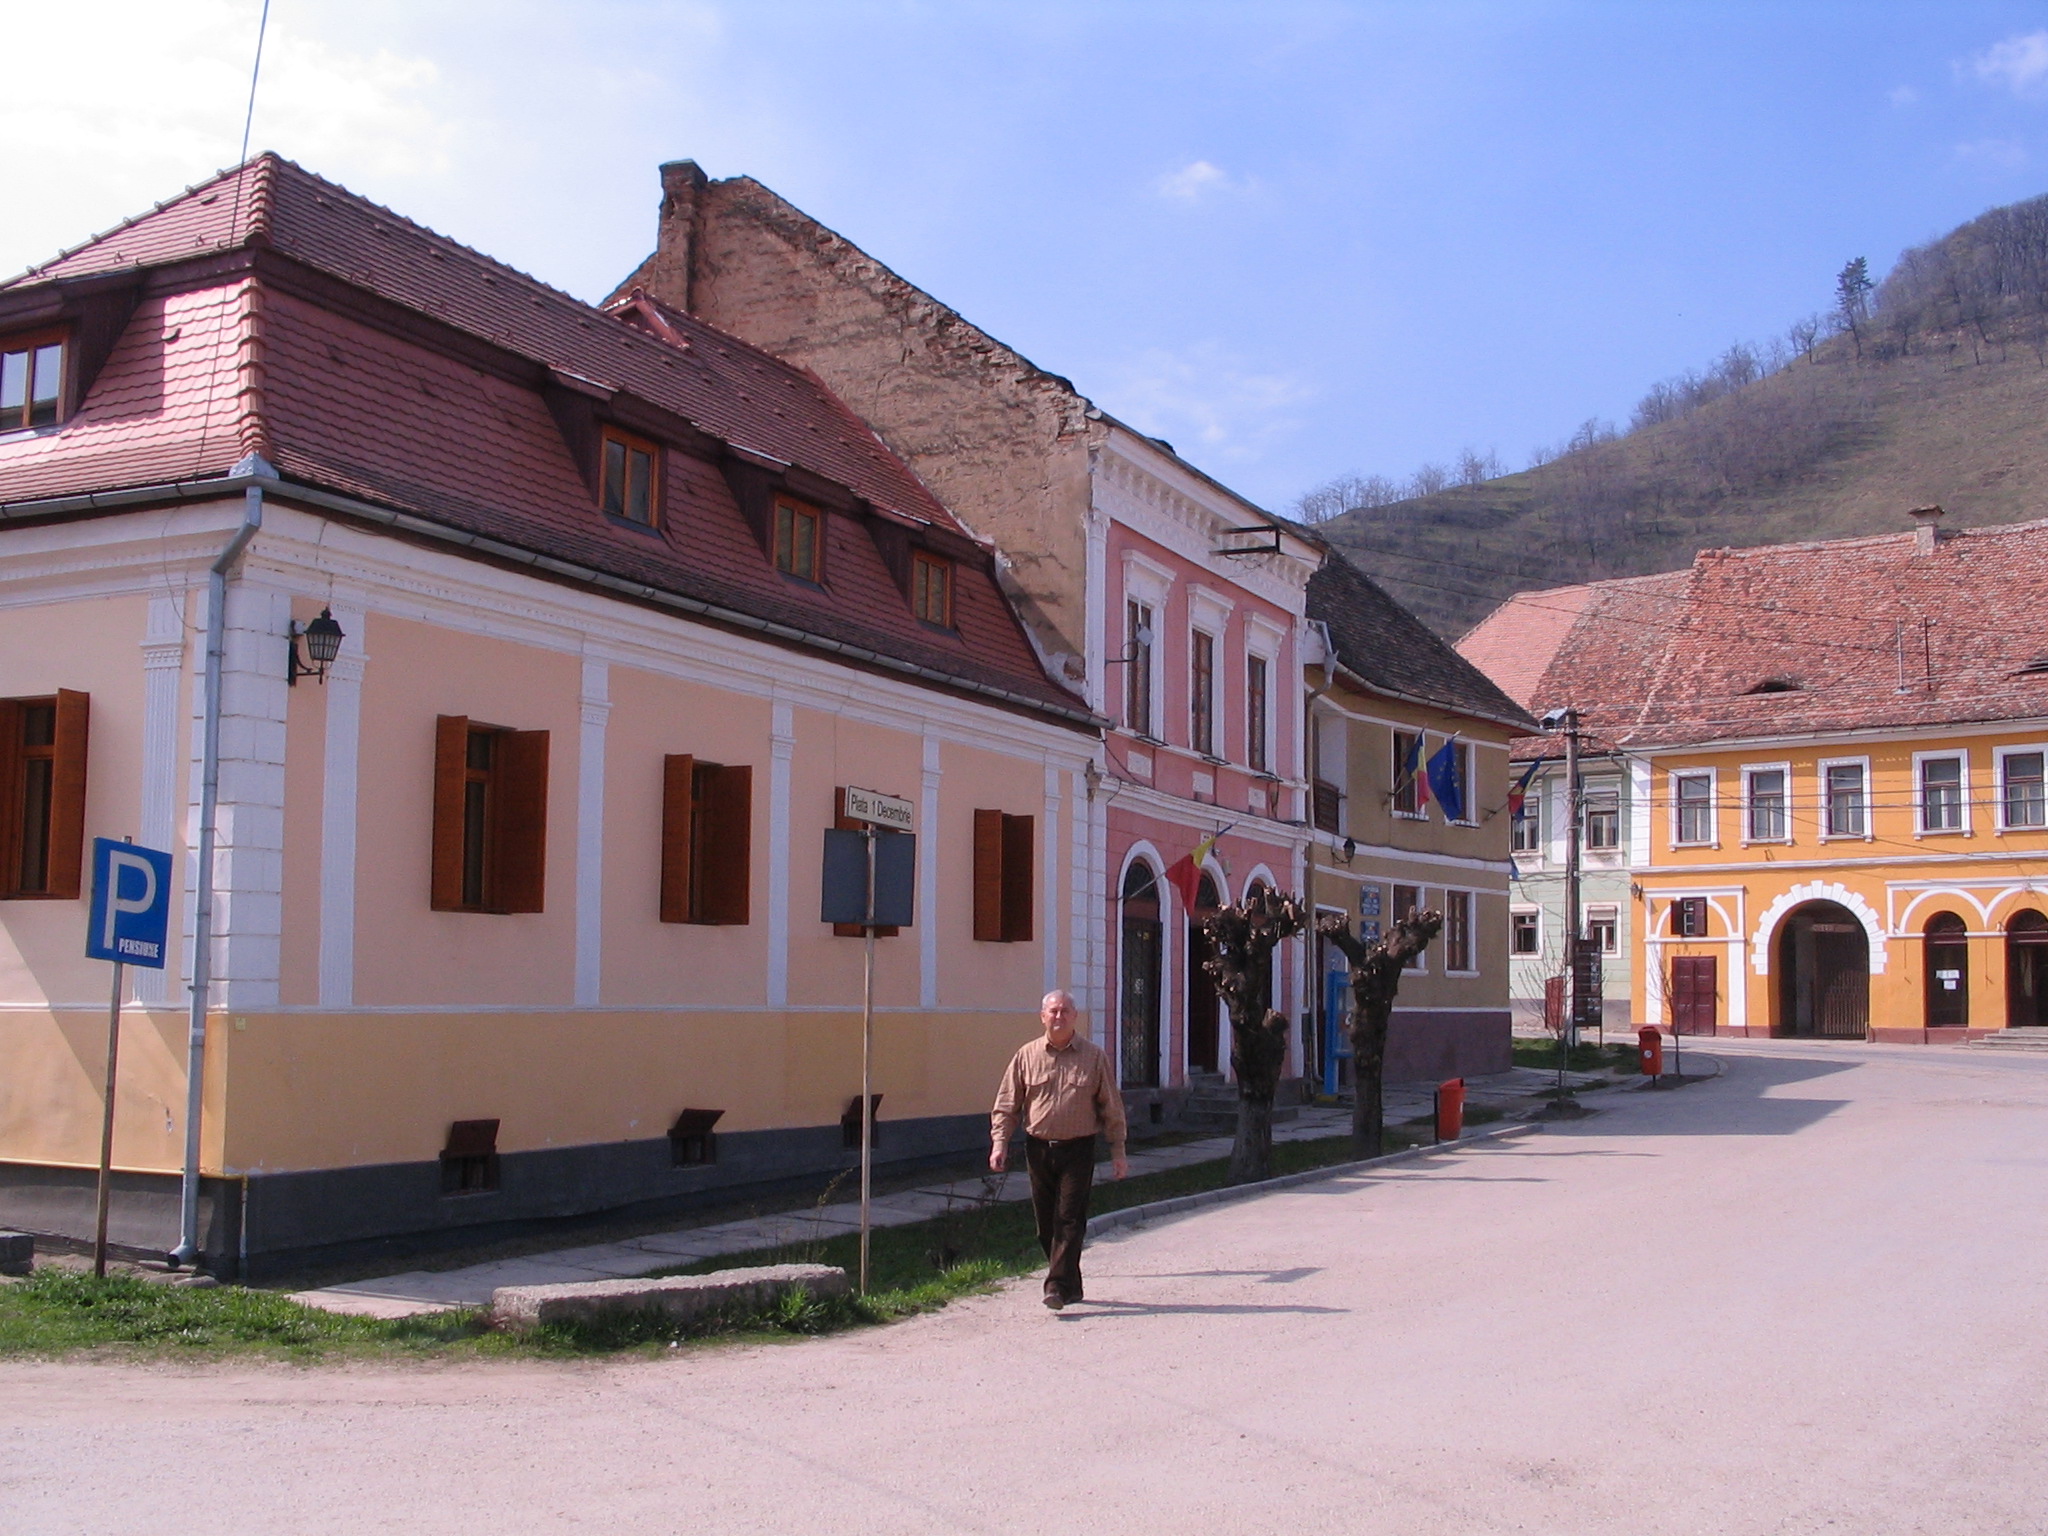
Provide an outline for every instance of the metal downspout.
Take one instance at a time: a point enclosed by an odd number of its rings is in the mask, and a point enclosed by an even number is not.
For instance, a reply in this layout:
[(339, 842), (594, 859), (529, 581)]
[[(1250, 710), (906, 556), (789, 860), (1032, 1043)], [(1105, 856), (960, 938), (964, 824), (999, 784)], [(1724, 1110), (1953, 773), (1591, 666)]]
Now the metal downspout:
[[(218, 795), (226, 600), (229, 574), (262, 524), (263, 486), (254, 483), (244, 490), (244, 520), (209, 570), (209, 605), (205, 673), (200, 820), (197, 845), (184, 1156), (181, 1195), (181, 1233), (179, 1245), (167, 1258), (172, 1267), (195, 1262), (199, 1255), (198, 1211), (206, 1033), (212, 981), (214, 866)], [(255, 473), (275, 480), (275, 470), (253, 454), (235, 466), (234, 474)]]

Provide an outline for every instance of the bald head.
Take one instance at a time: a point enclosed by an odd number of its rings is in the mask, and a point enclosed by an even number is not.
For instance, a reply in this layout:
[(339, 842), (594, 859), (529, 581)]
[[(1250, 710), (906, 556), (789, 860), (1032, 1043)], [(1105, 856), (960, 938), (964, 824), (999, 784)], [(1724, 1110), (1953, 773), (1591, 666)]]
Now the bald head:
[(1057, 1050), (1063, 1050), (1072, 1040), (1078, 1012), (1072, 995), (1064, 989), (1056, 989), (1045, 994), (1041, 1003), (1041, 1021), (1044, 1027), (1048, 1044)]

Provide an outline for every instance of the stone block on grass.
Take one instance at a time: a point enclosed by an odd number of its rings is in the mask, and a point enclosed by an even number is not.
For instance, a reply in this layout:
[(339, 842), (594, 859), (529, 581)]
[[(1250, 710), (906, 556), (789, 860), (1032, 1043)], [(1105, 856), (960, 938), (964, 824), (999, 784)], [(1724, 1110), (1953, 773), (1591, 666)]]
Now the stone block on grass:
[(12, 1231), (0, 1231), (0, 1275), (25, 1276), (32, 1272), (34, 1253), (34, 1238), (32, 1234)]
[(646, 1279), (625, 1279), (501, 1287), (493, 1293), (491, 1311), (501, 1326), (524, 1329), (554, 1323), (591, 1323), (622, 1314), (657, 1312), (678, 1322), (719, 1311), (743, 1312), (767, 1309), (800, 1287), (813, 1297), (840, 1297), (850, 1290), (847, 1273), (839, 1267), (814, 1264), (788, 1264), (724, 1270), (704, 1275)]

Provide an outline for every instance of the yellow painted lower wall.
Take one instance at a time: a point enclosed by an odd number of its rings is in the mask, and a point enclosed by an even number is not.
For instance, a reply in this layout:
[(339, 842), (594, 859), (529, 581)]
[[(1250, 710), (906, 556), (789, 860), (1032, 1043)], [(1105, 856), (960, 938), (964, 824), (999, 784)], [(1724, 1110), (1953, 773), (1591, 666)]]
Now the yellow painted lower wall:
[[(663, 1137), (682, 1108), (722, 1109), (721, 1133), (833, 1124), (859, 1091), (861, 1024), (859, 1012), (592, 1012), (254, 1013), (214, 1016), (209, 1032), (207, 1109), (203, 1123), (203, 1172), (273, 1173), (435, 1160), (454, 1120), (497, 1118), (501, 1153)], [(0, 1013), (0, 1057), (10, 1064), (0, 1088), (0, 1160), (91, 1167), (98, 1159), (106, 1020), (84, 1011)], [(873, 1077), (883, 1120), (986, 1113), (1009, 1055), (1039, 1028), (1034, 1014), (1020, 1012), (877, 1012)], [(185, 1018), (131, 1011), (124, 1022), (116, 1148), (117, 1167), (175, 1172), (183, 1156)]]

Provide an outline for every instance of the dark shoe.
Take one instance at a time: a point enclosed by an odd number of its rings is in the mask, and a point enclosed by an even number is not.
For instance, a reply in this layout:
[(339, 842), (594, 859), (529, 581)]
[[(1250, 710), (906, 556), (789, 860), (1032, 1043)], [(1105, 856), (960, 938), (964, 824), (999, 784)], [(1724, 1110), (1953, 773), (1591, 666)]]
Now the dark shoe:
[(1056, 1311), (1063, 1309), (1066, 1304), (1066, 1298), (1055, 1292), (1047, 1292), (1043, 1297), (1043, 1303), (1048, 1309)]

